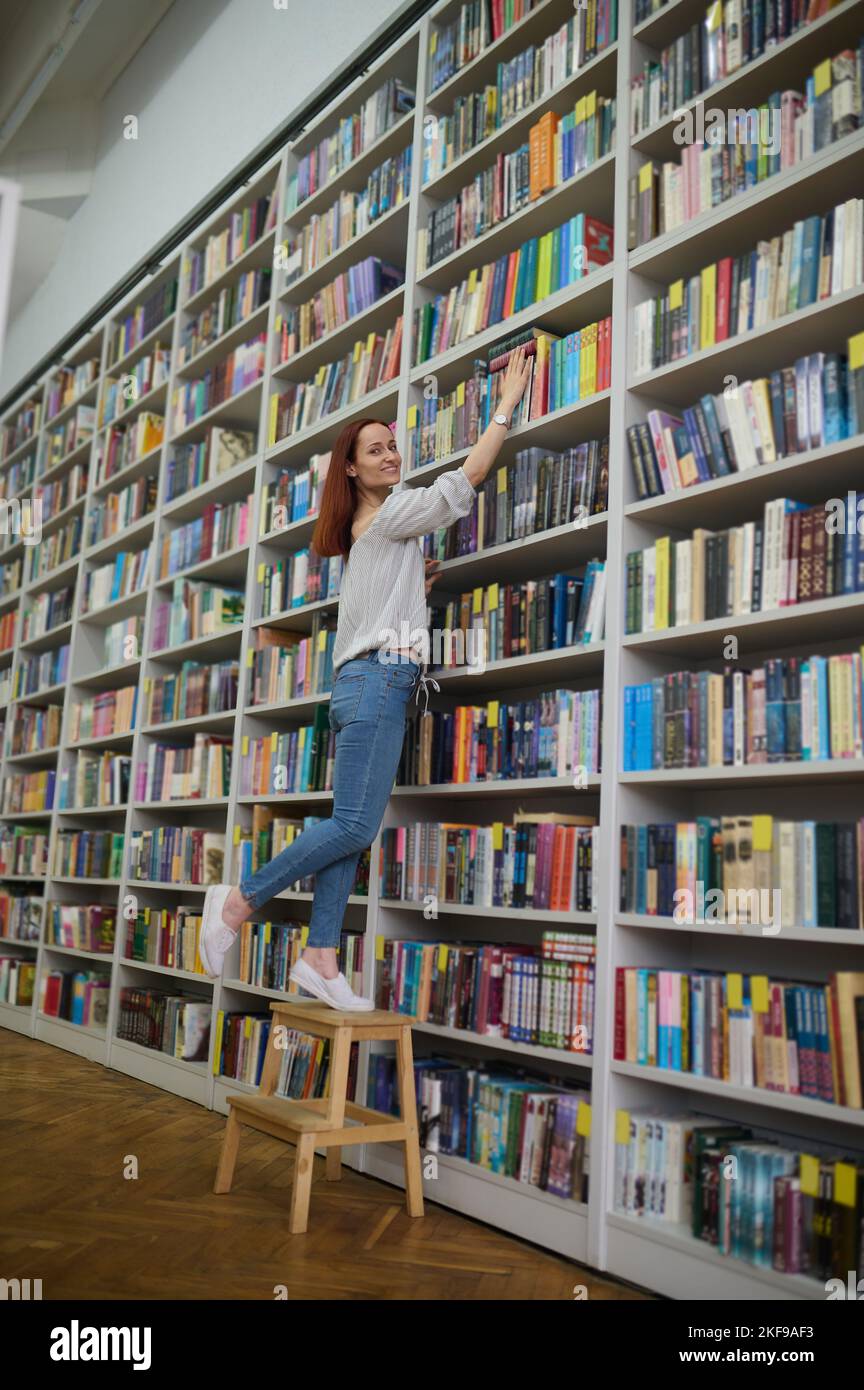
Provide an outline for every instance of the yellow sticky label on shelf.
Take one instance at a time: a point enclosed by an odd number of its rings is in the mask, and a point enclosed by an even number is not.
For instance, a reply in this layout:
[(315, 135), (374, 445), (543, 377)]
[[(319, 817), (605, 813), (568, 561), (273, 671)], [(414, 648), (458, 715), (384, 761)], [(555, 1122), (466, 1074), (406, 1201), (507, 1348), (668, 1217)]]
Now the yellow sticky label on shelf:
[(380, 936), (376, 936), (375, 951), (376, 960), (383, 961), (385, 958), (385, 937), (378, 935)]
[(240, 843), (241, 829), (240, 825), (235, 825), (233, 839), (235, 846)]
[(301, 949), (305, 949), (308, 940), (309, 932), (309, 924), (304, 924), (301, 929), (300, 945)]
[(248, 755), (249, 741), (249, 735), (242, 735), (242, 754), (244, 757)]
[(586, 95), (586, 117), (589, 118), (596, 114), (596, 102), (597, 94), (596, 90), (593, 90)]
[(591, 1131), (592, 1108), (590, 1104), (580, 1100), (578, 1104), (576, 1128), (576, 1133), (583, 1137), (590, 1137)]
[(769, 1012), (768, 977), (754, 974), (751, 978), (751, 1002), (753, 1011), (757, 1013), (765, 1013)]
[(359, 360), (362, 350), (362, 344), (359, 340), (355, 342), (353, 349), (353, 362), (355, 363)]
[(483, 587), (478, 587), (473, 590), (473, 614), (482, 613), (483, 609)]
[(854, 1165), (843, 1162), (836, 1162), (834, 1166), (834, 1201), (841, 1205), (852, 1208), (856, 1208), (857, 1184), (857, 1171)]
[(460, 380), (456, 390), (457, 406), (462, 406), (465, 402), (465, 382)]
[(318, 633), (318, 641), (317, 648), (319, 653), (323, 653), (326, 652), (327, 642), (327, 631), (323, 629)]
[(683, 303), (683, 279), (671, 283), (669, 287), (669, 302), (670, 310), (674, 310), (680, 308)]
[(639, 173), (639, 192), (642, 193), (649, 191), (652, 185), (653, 169), (653, 163), (649, 162), (640, 166)]
[(630, 1140), (630, 1116), (629, 1111), (621, 1109), (616, 1110), (615, 1139), (616, 1144), (629, 1144)]
[(250, 669), (253, 665), (254, 661), (254, 650), (250, 648), (247, 652), (247, 665)]
[(575, 110), (575, 121), (577, 124), (585, 121), (586, 117), (586, 101), (584, 96), (577, 99)]
[(440, 974), (446, 971), (447, 961), (448, 947), (446, 943), (439, 944), (438, 959), (438, 970)]
[(830, 89), (831, 85), (831, 59), (829, 58), (818, 64), (814, 70), (814, 91), (817, 98)]
[(434, 55), (437, 51), (438, 33), (437, 29), (433, 29), (430, 36), (429, 45), (429, 49), (430, 55)]
[(752, 847), (754, 852), (759, 851), (763, 852), (772, 850), (773, 844), (773, 817), (769, 815), (755, 815), (752, 821)]
[(257, 577), (259, 584), (263, 582), (265, 574), (265, 562), (260, 562), (258, 566)]
[(723, 17), (723, 6), (721, 0), (716, 0), (709, 7), (706, 13), (706, 26), (709, 32), (714, 32), (721, 25)]
[(487, 702), (487, 725), (490, 727), (497, 727), (499, 715), (499, 701), (496, 700)]
[(472, 294), (475, 292), (477, 284), (477, 273), (476, 269), (472, 269), (469, 273), (468, 278), (467, 290), (468, 294)]
[(489, 604), (490, 610), (497, 609), (499, 602), (499, 587), (497, 582), (489, 585)]
[(728, 973), (726, 977), (727, 993), (727, 1006), (729, 1009), (740, 1010), (743, 1008), (743, 976), (739, 973)]
[(413, 405), (408, 408), (407, 416), (408, 426), (410, 428), (416, 428), (419, 422), (419, 407)]
[(859, 370), (864, 364), (864, 332), (861, 332), (848, 339), (849, 370)]
[(493, 851), (498, 850), (503, 850), (503, 822), (493, 822), (492, 829), (492, 843)]
[(496, 474), (497, 492), (499, 494), (505, 493), (507, 489), (507, 472), (506, 468), (500, 468)]
[(800, 1179), (800, 1189), (803, 1196), (818, 1197), (819, 1189), (820, 1163), (816, 1156), (806, 1153), (801, 1153), (799, 1157)]

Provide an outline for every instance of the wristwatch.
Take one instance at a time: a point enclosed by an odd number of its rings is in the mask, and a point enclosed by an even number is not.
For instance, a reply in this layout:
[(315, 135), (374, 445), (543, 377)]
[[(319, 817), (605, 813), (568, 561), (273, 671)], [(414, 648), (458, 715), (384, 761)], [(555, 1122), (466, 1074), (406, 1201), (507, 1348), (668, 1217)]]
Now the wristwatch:
[(510, 422), (508, 416), (503, 413), (499, 413), (492, 417), (493, 421), (507, 429), (510, 427)]

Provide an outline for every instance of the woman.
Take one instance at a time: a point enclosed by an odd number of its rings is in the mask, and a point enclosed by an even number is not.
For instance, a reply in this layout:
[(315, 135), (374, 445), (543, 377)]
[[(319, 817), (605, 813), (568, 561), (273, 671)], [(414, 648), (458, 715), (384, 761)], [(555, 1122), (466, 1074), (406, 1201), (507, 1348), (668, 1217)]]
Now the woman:
[(306, 829), (272, 861), (235, 887), (211, 885), (205, 899), (199, 955), (208, 974), (216, 977), (242, 923), (293, 882), (314, 872), (315, 888), (307, 946), (289, 976), (292, 982), (338, 1010), (367, 1011), (374, 1002), (355, 994), (336, 963), (344, 912), (362, 851), (371, 845), (380, 827), (400, 761), (408, 703), (415, 686), (426, 694), (427, 586), (421, 536), (467, 515), (499, 452), (513, 412), (525, 391), (530, 372), (522, 347), (511, 356), (504, 377), (500, 409), (461, 467), (442, 474), (428, 487), (389, 492), (400, 479), (401, 459), (390, 427), (377, 420), (359, 420), (343, 428), (333, 448), (312, 545), (319, 554), (345, 556), (333, 661), (335, 675), (329, 710), (330, 729), (336, 732), (332, 816)]

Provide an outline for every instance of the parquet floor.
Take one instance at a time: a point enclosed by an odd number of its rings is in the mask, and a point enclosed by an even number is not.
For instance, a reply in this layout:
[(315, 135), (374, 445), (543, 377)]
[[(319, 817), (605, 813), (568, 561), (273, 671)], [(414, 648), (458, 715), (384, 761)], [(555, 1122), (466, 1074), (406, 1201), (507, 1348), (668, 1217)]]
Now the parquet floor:
[[(639, 1299), (640, 1293), (597, 1277), (574, 1264), (427, 1201), (425, 1219), (408, 1219), (398, 1190), (345, 1167), (341, 1184), (326, 1184), (323, 1158), (316, 1158), (309, 1233), (296, 1237), (286, 1233), (294, 1150), (265, 1135), (244, 1129), (232, 1193), (218, 1197), (211, 1192), (225, 1118), (217, 1113), (51, 1046), (0, 1028), (0, 1277), (42, 1278), (43, 1299), (273, 1299), (275, 1286), (284, 1284), (288, 1299), (403, 1300), (573, 1300), (573, 1284), (587, 1285), (590, 1299)], [(137, 1163), (137, 1178), (124, 1176)]]

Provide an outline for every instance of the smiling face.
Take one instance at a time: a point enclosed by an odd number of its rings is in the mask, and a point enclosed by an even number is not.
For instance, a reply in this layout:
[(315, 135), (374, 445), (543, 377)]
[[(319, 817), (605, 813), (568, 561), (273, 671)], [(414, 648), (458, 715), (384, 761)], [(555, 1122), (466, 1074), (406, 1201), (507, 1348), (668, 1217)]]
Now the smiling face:
[(401, 458), (392, 432), (387, 425), (380, 424), (368, 424), (363, 427), (358, 436), (355, 447), (355, 459), (347, 465), (347, 474), (356, 478), (362, 490), (375, 491), (391, 487), (399, 481), (401, 469)]

